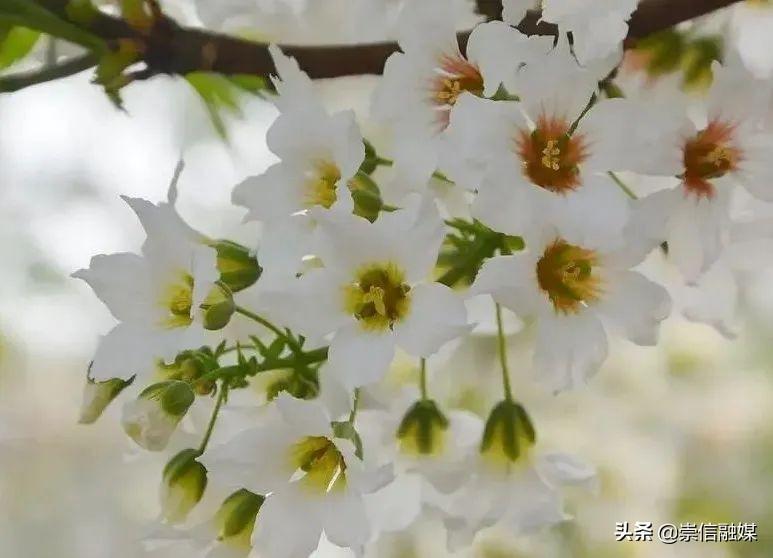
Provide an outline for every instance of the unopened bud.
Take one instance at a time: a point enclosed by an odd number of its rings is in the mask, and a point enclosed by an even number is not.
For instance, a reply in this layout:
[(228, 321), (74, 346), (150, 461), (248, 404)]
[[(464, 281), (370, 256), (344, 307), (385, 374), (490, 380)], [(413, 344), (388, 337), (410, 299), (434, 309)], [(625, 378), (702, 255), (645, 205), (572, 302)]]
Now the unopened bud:
[(259, 511), (265, 499), (263, 496), (255, 494), (245, 489), (241, 489), (226, 498), (215, 516), (215, 523), (218, 535), (217, 536), (218, 541), (235, 549), (249, 551), (251, 544), (251, 537)]
[(153, 385), (145, 389), (136, 400), (128, 402), (124, 407), (122, 422), (125, 432), (140, 446), (151, 451), (159, 451), (165, 448), (171, 436), (179, 423), (195, 399), (195, 394), (187, 383), (181, 381), (173, 380)]
[(79, 424), (92, 424), (98, 419), (106, 408), (120, 393), (134, 381), (134, 376), (127, 380), (116, 378), (103, 381), (95, 381), (91, 377), (87, 377), (87, 382), (84, 388), (79, 420)]
[(207, 486), (207, 469), (195, 459), (199, 456), (199, 451), (192, 449), (186, 449), (179, 453), (170, 460), (164, 469), (160, 497), (163, 518), (170, 523), (179, 523), (184, 522), (190, 512), (198, 503), (201, 499)]
[(255, 256), (250, 253), (249, 249), (229, 240), (217, 240), (212, 245), (217, 253), (217, 267), (220, 274), (220, 280), (233, 292), (237, 292), (254, 284), (260, 277), (262, 270)]
[(494, 464), (506, 465), (527, 457), (536, 440), (536, 434), (529, 416), (521, 405), (513, 401), (504, 400), (494, 407), (486, 423), (480, 450), (482, 455)]
[(449, 424), (448, 420), (439, 409), (433, 400), (419, 400), (407, 411), (398, 428), (397, 435), (401, 450), (407, 453), (425, 455), (442, 453), (445, 442), (445, 436)]
[(221, 329), (227, 325), (235, 310), (232, 292), (225, 283), (218, 281), (213, 286), (201, 304), (201, 308), (203, 312), (203, 323), (205, 329), (212, 330), (217, 330)]

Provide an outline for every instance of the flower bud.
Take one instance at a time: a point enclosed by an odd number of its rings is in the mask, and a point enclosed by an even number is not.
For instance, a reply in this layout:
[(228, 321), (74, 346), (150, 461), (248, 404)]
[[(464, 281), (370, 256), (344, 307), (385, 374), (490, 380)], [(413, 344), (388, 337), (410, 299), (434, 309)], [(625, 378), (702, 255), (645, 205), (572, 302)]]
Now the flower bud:
[(170, 523), (179, 523), (184, 522), (190, 512), (202, 498), (207, 484), (207, 469), (195, 459), (199, 456), (199, 451), (192, 449), (186, 449), (174, 456), (166, 465), (163, 472), (161, 491), (161, 508), (164, 519)]
[(218, 281), (213, 286), (200, 306), (203, 311), (203, 327), (209, 330), (217, 330), (221, 329), (227, 325), (235, 310), (232, 292), (225, 283)]
[(145, 389), (136, 400), (128, 402), (124, 407), (122, 422), (125, 432), (140, 446), (151, 451), (159, 451), (165, 448), (171, 436), (179, 423), (195, 399), (194, 393), (188, 384), (181, 381), (173, 380), (155, 384)]
[(265, 499), (263, 496), (255, 494), (245, 489), (240, 489), (226, 498), (215, 516), (215, 523), (218, 535), (218, 541), (233, 548), (244, 550), (248, 552), (251, 546), (251, 538), (258, 513)]
[(217, 240), (213, 245), (217, 253), (217, 267), (220, 274), (220, 280), (234, 293), (253, 285), (260, 277), (262, 270), (257, 260), (246, 247), (228, 240)]
[(536, 434), (529, 416), (521, 405), (512, 401), (504, 400), (494, 407), (485, 425), (480, 451), (482, 455), (494, 464), (508, 465), (526, 457), (536, 441)]
[(407, 412), (400, 423), (397, 433), (397, 437), (402, 451), (412, 454), (430, 455), (442, 452), (445, 442), (445, 437), (449, 423), (447, 419), (438, 408), (435, 402), (431, 400), (419, 400)]
[(127, 380), (116, 378), (103, 381), (95, 381), (91, 377), (87, 377), (87, 382), (84, 388), (79, 420), (79, 424), (91, 424), (96, 421), (111, 402), (127, 387), (134, 381), (134, 376)]

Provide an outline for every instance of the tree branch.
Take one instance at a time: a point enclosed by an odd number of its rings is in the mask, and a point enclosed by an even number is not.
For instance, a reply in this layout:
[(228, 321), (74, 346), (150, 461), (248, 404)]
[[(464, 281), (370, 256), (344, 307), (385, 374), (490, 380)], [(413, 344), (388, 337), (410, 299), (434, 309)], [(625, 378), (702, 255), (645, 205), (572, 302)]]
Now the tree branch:
[(13, 92), (34, 85), (70, 76), (79, 73), (96, 65), (98, 59), (96, 55), (88, 53), (57, 64), (33, 71), (0, 76), (0, 92)]
[[(100, 13), (85, 23), (72, 20), (67, 11), (68, 0), (34, 0), (64, 19), (80, 26), (110, 43), (119, 39), (133, 39), (143, 46), (142, 58), (151, 72), (183, 75), (193, 71), (210, 71), (228, 75), (241, 74), (266, 76), (276, 72), (266, 44), (254, 42), (200, 29), (182, 27), (172, 20), (164, 17), (147, 32), (135, 29), (119, 18)], [(400, 48), (395, 42), (379, 42), (369, 44), (310, 46), (280, 45), (285, 53), (296, 58), (300, 66), (312, 79), (382, 73), (386, 59)], [(630, 48), (640, 38), (734, 3), (740, 0), (643, 0), (629, 22), (629, 32), (625, 45)], [(529, 35), (557, 35), (557, 26), (539, 21), (539, 13), (531, 12), (517, 27), (523, 33)], [(501, 16), (499, 0), (477, 0), (482, 12), (490, 18)], [(470, 31), (458, 33), (460, 48), (464, 50)]]

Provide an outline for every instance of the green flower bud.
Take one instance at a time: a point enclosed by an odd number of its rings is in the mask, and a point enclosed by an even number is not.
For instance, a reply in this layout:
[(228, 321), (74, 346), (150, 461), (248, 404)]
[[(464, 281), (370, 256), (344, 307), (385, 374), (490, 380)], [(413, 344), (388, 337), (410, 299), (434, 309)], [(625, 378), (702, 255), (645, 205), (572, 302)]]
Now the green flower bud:
[(92, 424), (96, 421), (111, 402), (127, 387), (132, 384), (134, 380), (134, 376), (127, 380), (116, 378), (103, 381), (96, 381), (87, 375), (87, 382), (84, 388), (79, 420), (79, 424)]
[(439, 409), (433, 400), (419, 400), (407, 411), (398, 428), (397, 437), (401, 450), (405, 453), (426, 455), (435, 454), (442, 452), (445, 444), (445, 437), (449, 424), (448, 420)]
[(251, 546), (251, 538), (258, 513), (265, 499), (263, 496), (255, 494), (245, 489), (241, 489), (227, 497), (216, 514), (215, 521), (218, 541), (235, 549), (249, 550)]
[(488, 419), (485, 426), (480, 450), (482, 455), (494, 464), (503, 465), (509, 465), (523, 458), (527, 458), (530, 449), (534, 446), (536, 439), (536, 434), (529, 416), (521, 405), (512, 401), (504, 400), (495, 406)]
[(203, 324), (206, 329), (211, 330), (217, 330), (221, 329), (227, 325), (235, 310), (232, 292), (224, 282), (216, 282), (200, 306), (203, 311)]
[(207, 486), (207, 469), (195, 459), (199, 456), (199, 451), (192, 449), (186, 449), (174, 456), (166, 465), (163, 472), (160, 498), (163, 518), (170, 523), (179, 523), (184, 522), (190, 512), (198, 503), (201, 499)]
[(233, 292), (237, 292), (254, 284), (260, 277), (262, 270), (256, 258), (250, 253), (249, 249), (229, 240), (219, 240), (212, 243), (217, 253), (217, 267), (220, 273), (220, 280)]
[(128, 402), (124, 407), (122, 422), (125, 432), (140, 446), (151, 451), (159, 451), (165, 448), (171, 436), (179, 423), (195, 399), (195, 394), (187, 383), (176, 380), (172, 380), (152, 385), (145, 389), (136, 400)]

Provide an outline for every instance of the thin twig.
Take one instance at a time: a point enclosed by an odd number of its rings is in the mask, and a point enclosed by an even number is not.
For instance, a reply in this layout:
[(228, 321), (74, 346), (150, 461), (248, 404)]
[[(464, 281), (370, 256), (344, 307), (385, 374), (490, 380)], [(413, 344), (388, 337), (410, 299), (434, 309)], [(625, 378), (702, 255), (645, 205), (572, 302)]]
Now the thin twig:
[(0, 76), (0, 92), (13, 92), (34, 85), (47, 82), (74, 75), (93, 67), (97, 64), (97, 57), (89, 53), (80, 56), (52, 66), (47, 66), (37, 70), (21, 73)]

